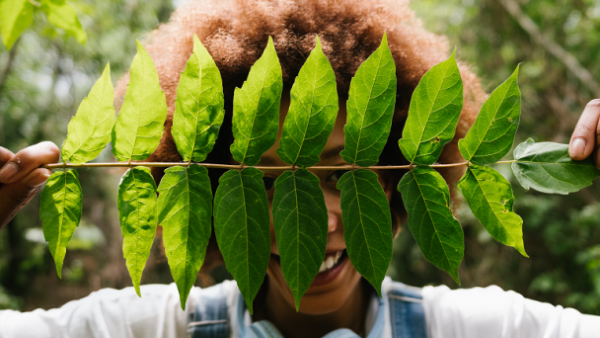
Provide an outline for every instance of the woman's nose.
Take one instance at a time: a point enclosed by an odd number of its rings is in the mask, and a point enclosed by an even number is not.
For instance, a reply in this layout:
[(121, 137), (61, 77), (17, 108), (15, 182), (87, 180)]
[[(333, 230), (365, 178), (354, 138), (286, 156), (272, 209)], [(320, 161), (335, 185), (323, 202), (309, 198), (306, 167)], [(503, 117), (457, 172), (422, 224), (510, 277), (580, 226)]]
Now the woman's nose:
[(334, 213), (330, 211), (329, 213), (328, 211), (328, 232), (331, 233), (335, 231), (336, 231), (338, 224), (339, 219), (337, 215)]

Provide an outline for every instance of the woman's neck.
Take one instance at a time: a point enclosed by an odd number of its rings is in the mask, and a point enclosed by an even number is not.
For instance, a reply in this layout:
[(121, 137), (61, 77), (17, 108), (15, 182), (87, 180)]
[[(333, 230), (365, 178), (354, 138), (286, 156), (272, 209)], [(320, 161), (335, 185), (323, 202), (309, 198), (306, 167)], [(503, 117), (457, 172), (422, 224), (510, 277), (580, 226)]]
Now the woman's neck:
[(319, 338), (334, 330), (342, 328), (346, 328), (351, 330), (358, 334), (363, 334), (366, 315), (371, 295), (371, 289), (362, 281), (356, 285), (356, 290), (351, 291), (351, 295), (345, 303), (338, 309), (330, 313), (318, 315), (310, 315), (297, 312), (294, 306), (288, 303), (279, 291), (268, 287), (268, 277), (257, 298), (258, 302), (255, 302), (255, 313), (253, 316), (253, 321), (267, 320), (274, 324), (286, 338), (307, 338), (314, 337)]

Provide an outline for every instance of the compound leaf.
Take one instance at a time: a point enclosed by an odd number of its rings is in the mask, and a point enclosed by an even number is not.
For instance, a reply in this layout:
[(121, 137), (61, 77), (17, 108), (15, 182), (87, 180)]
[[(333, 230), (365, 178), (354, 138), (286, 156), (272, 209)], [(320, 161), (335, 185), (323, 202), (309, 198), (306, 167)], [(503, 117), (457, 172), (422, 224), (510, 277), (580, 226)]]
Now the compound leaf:
[(130, 70), (130, 81), (127, 87), (125, 99), (115, 124), (112, 134), (113, 153), (119, 161), (144, 160), (157, 148), (163, 133), (167, 110), (165, 94), (161, 89), (155, 66), (151, 58), (139, 41), (137, 41), (137, 53), (132, 62)]
[(465, 159), (474, 163), (483, 165), (496, 162), (506, 155), (512, 146), (517, 128), (519, 123), (521, 106), (521, 96), (517, 82), (519, 66), (517, 67), (513, 74), (491, 94), (484, 104), (479, 113), (475, 122), (464, 139), (459, 140), (459, 150)]
[(430, 167), (417, 167), (404, 175), (399, 184), (398, 189), (401, 193), (403, 202), (408, 214), (408, 224), (411, 232), (418, 244), (425, 258), (439, 268), (449, 273), (460, 286), (458, 269), (463, 258), (464, 252), (464, 235), (460, 224), (453, 216), (449, 206), (450, 198), (448, 186), (440, 174)]
[(320, 41), (317, 35), (316, 45), (300, 71), (290, 92), (291, 98), (290, 108), (285, 119), (277, 154), (284, 162), (301, 167), (313, 166), (319, 162), (319, 155), (323, 150), (329, 136), (333, 129), (338, 109), (338, 98), (335, 74), (331, 65), (322, 50)]
[(29, 0), (0, 0), (0, 32), (5, 45), (8, 50), (10, 50), (23, 31), (31, 25), (35, 8)]
[(463, 84), (455, 58), (455, 51), (449, 59), (433, 67), (422, 77), (413, 94), (410, 103), (408, 116), (399, 145), (403, 154), (411, 163), (419, 165), (429, 165), (435, 163), (441, 153), (443, 146), (453, 138), (463, 104)]
[(185, 161), (201, 162), (205, 160), (208, 153), (212, 150), (224, 117), (224, 101), (222, 81), (220, 72), (211, 56), (194, 34), (194, 42), (193, 53), (188, 60), (185, 68), (181, 75), (177, 90), (176, 107), (173, 118), (172, 134), (178, 150)]
[(240, 89), (236, 88), (234, 97), (233, 120), (233, 132), (235, 141), (230, 147), (233, 158), (237, 161), (249, 165), (257, 165), (263, 153), (273, 145), (276, 139), (279, 123), (279, 116), (280, 102), (283, 85), (282, 78), (282, 72), (278, 57), (271, 36), (261, 58), (252, 66), (247, 80)]
[(341, 200), (342, 218), (344, 226), (344, 237), (348, 255), (356, 270), (373, 285), (381, 297), (381, 285), (386, 273), (392, 257), (392, 245), (393, 247), (391, 216), (389, 203), (375, 173), (369, 170), (360, 169), (345, 173), (338, 182), (337, 188), (341, 190)]
[(523, 221), (520, 216), (513, 212), (514, 197), (510, 183), (499, 173), (495, 170), (486, 166), (471, 165), (459, 182), (458, 186), (461, 190), (469, 206), (477, 218), (494, 238), (505, 245), (513, 247), (520, 252), (523, 256), (528, 257), (524, 248), (522, 228)]
[(240, 171), (231, 170), (225, 173), (220, 179), (214, 202), (214, 223), (216, 236), (218, 244), (228, 270), (234, 277), (251, 314), (253, 313), (253, 301), (263, 282), (269, 261), (271, 241), (270, 236), (270, 220), (267, 196), (262, 178), (263, 172), (254, 168), (246, 168)]
[(590, 157), (582, 161), (575, 161), (571, 159), (568, 153), (568, 145), (551, 142), (545, 142), (535, 143), (531, 138), (526, 141), (518, 145), (514, 152), (515, 161), (512, 165), (513, 173), (525, 190), (533, 189), (542, 192), (551, 194), (553, 193), (565, 195), (579, 190), (592, 184), (592, 180), (600, 175), (600, 171), (596, 168), (592, 158)]
[(42, 0), (42, 9), (45, 13), (49, 22), (56, 27), (64, 30), (69, 35), (75, 37), (78, 42), (82, 44), (85, 44), (87, 40), (87, 35), (77, 17), (77, 11), (73, 6), (65, 1), (55, 0)]
[(185, 310), (186, 301), (190, 291), (196, 280), (199, 271), (204, 261), (207, 247), (211, 233), (212, 197), (212, 191), (207, 168), (192, 164), (186, 168), (180, 167), (171, 167), (166, 170), (158, 188), (158, 222), (163, 228), (163, 243), (171, 272), (179, 291), (181, 309)]
[(143, 270), (150, 254), (150, 250), (155, 236), (157, 226), (156, 215), (156, 206), (157, 202), (156, 189), (156, 185), (149, 168), (143, 167), (135, 167), (128, 170), (123, 176), (119, 185), (117, 202), (122, 235), (124, 239), (123, 244), (123, 255), (126, 260), (126, 265), (137, 293), (141, 298), (140, 285)]
[(78, 178), (78, 171), (70, 170), (65, 171), (56, 171), (50, 176), (42, 193), (40, 207), (40, 217), (42, 221), (44, 238), (48, 242), (49, 248), (55, 263), (58, 276), (61, 278), (61, 271), (66, 251), (67, 246), (72, 237), (74, 232), (80, 221), (82, 212), (82, 193)]
[(81, 103), (75, 116), (71, 120), (68, 125), (68, 134), (61, 150), (61, 157), (64, 162), (70, 162), (74, 164), (81, 164), (95, 159), (110, 141), (110, 137), (115, 117), (115, 110), (113, 106), (114, 93), (110, 75), (110, 65), (107, 65), (102, 75), (95, 84), (86, 98)]
[(347, 103), (347, 121), (344, 128), (345, 140), (345, 149), (339, 154), (346, 162), (360, 166), (367, 167), (376, 164), (389, 136), (396, 98), (396, 71), (395, 62), (389, 49), (385, 33), (380, 46), (360, 67), (351, 81), (349, 96)]
[(291, 290), (298, 310), (301, 298), (308, 289), (317, 274), (325, 256), (328, 228), (328, 216), (323, 193), (319, 185), (319, 179), (313, 174), (304, 169), (293, 171), (287, 171), (278, 177), (275, 183), (275, 189), (273, 201), (273, 221), (280, 258), (280, 263), (284, 278)]

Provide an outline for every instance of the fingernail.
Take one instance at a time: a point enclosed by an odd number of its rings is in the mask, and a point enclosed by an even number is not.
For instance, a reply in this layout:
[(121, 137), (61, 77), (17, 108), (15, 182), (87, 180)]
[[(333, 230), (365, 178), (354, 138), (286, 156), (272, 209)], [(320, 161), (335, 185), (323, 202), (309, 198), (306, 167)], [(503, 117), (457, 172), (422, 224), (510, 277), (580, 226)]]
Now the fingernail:
[(19, 169), (17, 165), (12, 162), (8, 162), (10, 163), (5, 164), (3, 168), (0, 171), (0, 181), (7, 182), (18, 173)]
[(585, 141), (583, 138), (577, 137), (579, 138), (575, 138), (571, 144), (571, 149), (570, 153), (571, 157), (582, 157), (584, 156), (585, 146)]
[(35, 176), (25, 183), (25, 185), (31, 188), (35, 188), (41, 185), (46, 182), (49, 177), (49, 175), (45, 173), (43, 173)]

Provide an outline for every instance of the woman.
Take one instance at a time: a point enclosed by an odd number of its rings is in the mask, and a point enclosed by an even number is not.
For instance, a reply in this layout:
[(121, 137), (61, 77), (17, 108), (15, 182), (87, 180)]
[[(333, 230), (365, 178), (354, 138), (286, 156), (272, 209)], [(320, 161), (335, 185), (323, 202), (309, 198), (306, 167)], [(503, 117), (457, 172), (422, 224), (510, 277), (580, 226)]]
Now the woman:
[[(316, 171), (323, 189), (329, 217), (327, 256), (335, 260), (334, 265), (319, 274), (304, 296), (297, 313), (292, 295), (283, 278), (273, 228), (271, 224), (271, 257), (264, 284), (255, 301), (255, 313), (250, 317), (234, 281), (205, 289), (193, 288), (185, 312), (180, 310), (176, 286), (144, 285), (140, 299), (131, 288), (120, 290), (102, 290), (55, 310), (24, 313), (0, 311), (0, 337), (149, 337), (180, 337), (188, 332), (195, 337), (419, 337), (512, 337), (592, 337), (600, 326), (600, 318), (582, 315), (574, 310), (528, 300), (513, 292), (505, 292), (496, 287), (451, 291), (446, 287), (411, 288), (387, 279), (384, 283), (382, 300), (356, 271), (345, 254), (339, 192), (335, 187), (341, 171)], [(250, 2), (222, 1), (195, 3), (180, 8), (169, 23), (159, 28), (146, 46), (155, 61), (169, 108), (165, 131), (160, 145), (148, 161), (181, 161), (170, 132), (179, 76), (192, 49), (192, 36), (196, 33), (216, 61), (223, 79), (227, 116), (214, 149), (207, 161), (214, 163), (232, 162), (228, 150), (231, 143), (231, 114), (234, 88), (242, 85), (251, 66), (261, 54), (268, 36), (272, 36), (283, 69), (284, 91), (280, 112), (280, 130), (289, 105), (289, 91), (296, 75), (315, 43), (314, 36), (318, 34), (335, 72), (340, 98), (340, 113), (318, 165), (345, 165), (339, 154), (343, 146), (346, 95), (351, 78), (359, 66), (377, 47), (386, 30), (397, 68), (398, 90), (392, 132), (380, 160), (381, 165), (406, 163), (397, 146), (412, 92), (425, 72), (450, 54), (445, 40), (424, 30), (408, 7), (408, 1), (263, 0)], [(51, 173), (39, 165), (58, 162), (59, 150), (53, 143), (44, 142), (14, 153), (0, 147), (0, 225), (6, 224), (31, 198)], [(456, 142), (465, 135), (485, 97), (477, 78), (462, 64), (461, 75), (465, 84), (464, 106), (455, 139), (445, 147), (440, 162), (450, 163), (461, 161)], [(592, 102), (585, 111), (573, 136), (570, 151), (574, 159), (584, 159), (595, 149), (600, 104)], [(397, 234), (406, 218), (396, 188), (402, 173), (380, 170), (380, 180), (394, 214), (393, 231)], [(276, 154), (278, 142), (262, 156), (261, 165), (284, 165)], [(465, 168), (452, 168), (441, 173), (452, 188)], [(273, 195), (273, 182), (280, 172), (265, 171), (265, 185), (271, 203)], [(212, 243), (205, 264), (218, 262), (219, 252)], [(127, 78), (117, 88), (117, 101), (122, 102)], [(212, 186), (216, 188), (220, 171), (211, 171)], [(155, 168), (152, 174), (158, 183), (164, 172)]]

